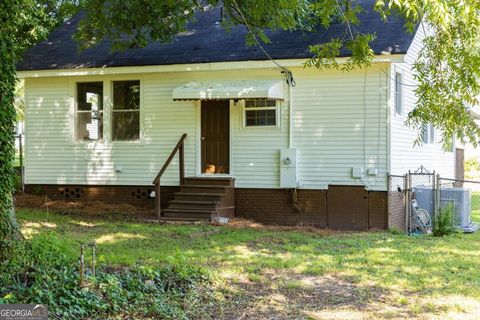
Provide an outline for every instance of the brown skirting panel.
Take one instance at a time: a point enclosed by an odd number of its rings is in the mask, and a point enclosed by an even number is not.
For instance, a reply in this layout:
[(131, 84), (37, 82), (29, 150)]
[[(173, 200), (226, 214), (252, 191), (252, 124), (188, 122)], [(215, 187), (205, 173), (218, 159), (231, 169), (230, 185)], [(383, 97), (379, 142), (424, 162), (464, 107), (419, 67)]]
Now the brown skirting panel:
[(296, 225), (312, 226), (340, 230), (364, 230), (387, 229), (388, 225), (387, 216), (387, 192), (379, 191), (365, 191), (364, 187), (352, 186), (330, 186), (329, 190), (298, 189), (298, 204), (303, 211), (296, 211), (292, 204), (292, 194), (290, 190), (280, 189), (236, 189), (235, 201), (236, 211), (236, 216), (254, 220), (265, 224)]
[[(47, 196), (51, 199), (71, 201), (100, 201), (108, 203), (123, 203), (150, 208), (154, 208), (154, 199), (149, 197), (150, 192), (154, 190), (154, 186), (133, 186), (79, 185), (46, 185), (30, 184), (25, 186), (25, 191), (31, 194)], [(178, 191), (180, 187), (161, 186), (161, 199), (163, 207), (167, 206), (169, 201), (173, 199), (173, 193)]]
[(386, 191), (368, 191), (368, 213), (369, 229), (388, 229), (388, 195)]
[[(377, 191), (365, 191), (363, 187), (353, 186), (330, 186), (330, 190), (321, 190), (301, 189), (297, 190), (297, 204), (302, 210), (298, 212), (292, 204), (292, 191), (284, 189), (269, 189), (235, 188), (235, 216), (245, 218), (267, 224), (315, 226), (315, 227), (348, 230), (387, 229), (387, 192)], [(25, 185), (27, 193), (47, 196), (52, 199), (72, 201), (102, 201), (108, 203), (125, 203), (154, 209), (154, 200), (147, 195), (153, 190), (153, 186), (100, 186), (78, 185), (31, 185)], [(169, 201), (173, 199), (173, 194), (179, 191), (179, 187), (161, 186), (162, 207), (167, 209)]]
[(298, 205), (303, 209), (299, 213), (292, 205), (292, 191), (283, 189), (242, 189), (237, 188), (235, 191), (235, 198), (236, 216), (257, 221), (266, 224), (293, 225), (309, 225), (324, 228), (326, 227), (326, 190), (310, 190), (302, 189), (298, 190)]

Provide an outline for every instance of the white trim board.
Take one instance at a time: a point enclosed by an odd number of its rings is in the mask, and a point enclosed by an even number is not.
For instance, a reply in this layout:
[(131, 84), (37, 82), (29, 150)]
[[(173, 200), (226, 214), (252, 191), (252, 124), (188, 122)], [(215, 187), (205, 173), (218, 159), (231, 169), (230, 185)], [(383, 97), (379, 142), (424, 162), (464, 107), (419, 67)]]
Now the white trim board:
[[(73, 76), (106, 75), (142, 73), (177, 72), (219, 71), (224, 70), (255, 69), (264, 68), (277, 68), (272, 61), (253, 61), (231, 62), (200, 63), (194, 64), (157, 65), (149, 66), (104, 67), (100, 68), (55, 69), (47, 70), (18, 71), (16, 75), (20, 78), (52, 77)], [(377, 56), (373, 59), (372, 63), (399, 63), (404, 62), (405, 55), (391, 55)], [(286, 59), (282, 60), (275, 60), (284, 67), (303, 67), (307, 59)], [(337, 58), (338, 62), (343, 63), (348, 59), (346, 58)]]

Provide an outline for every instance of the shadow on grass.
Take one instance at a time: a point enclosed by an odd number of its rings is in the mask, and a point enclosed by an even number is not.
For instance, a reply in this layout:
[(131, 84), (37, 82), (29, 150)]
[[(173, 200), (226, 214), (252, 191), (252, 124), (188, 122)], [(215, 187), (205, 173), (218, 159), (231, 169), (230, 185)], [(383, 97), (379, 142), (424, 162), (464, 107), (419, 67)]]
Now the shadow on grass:
[[(54, 233), (66, 254), (77, 257), (80, 243), (97, 241), (99, 262), (108, 265), (132, 265), (136, 263), (155, 265), (167, 263), (174, 264), (192, 264), (202, 266), (221, 276), (229, 282), (238, 284), (240, 291), (252, 288), (258, 300), (277, 309), (278, 314), (287, 304), (293, 308), (287, 312), (290, 317), (293, 311), (327, 309), (332, 307), (371, 308), (374, 302), (393, 299), (400, 309), (397, 314), (405, 312), (404, 298), (420, 295), (424, 297), (444, 297), (452, 295), (475, 299), (480, 298), (480, 238), (479, 234), (459, 234), (444, 238), (435, 238), (428, 236), (410, 237), (388, 233), (354, 233), (323, 235), (318, 233), (299, 230), (290, 231), (244, 228), (216, 227), (208, 225), (162, 225), (133, 222), (90, 220), (75, 216), (61, 215), (32, 210), (19, 210), (18, 215), (24, 233), (27, 237), (46, 232)], [(433, 312), (439, 312), (438, 307), (432, 307)], [(247, 299), (250, 305), (258, 303)], [(294, 297), (303, 296), (301, 301)]]

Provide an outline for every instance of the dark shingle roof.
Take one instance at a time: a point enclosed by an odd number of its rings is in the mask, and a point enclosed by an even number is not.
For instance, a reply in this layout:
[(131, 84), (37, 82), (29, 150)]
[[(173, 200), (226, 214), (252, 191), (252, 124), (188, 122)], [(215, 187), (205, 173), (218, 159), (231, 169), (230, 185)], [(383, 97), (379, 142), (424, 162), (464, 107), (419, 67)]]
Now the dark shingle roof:
[[(130, 49), (120, 52), (112, 52), (110, 43), (106, 40), (93, 48), (79, 52), (76, 43), (72, 38), (81, 15), (76, 16), (52, 32), (47, 40), (40, 43), (26, 52), (23, 60), (17, 65), (17, 69), (23, 71), (32, 70), (132, 66), (183, 64), (234, 61), (259, 60), (267, 60), (265, 55), (257, 46), (245, 46), (245, 40), (246, 30), (244, 26), (236, 26), (227, 31), (218, 22), (221, 13), (217, 7), (197, 15), (197, 21), (188, 27), (188, 31), (178, 35), (171, 43), (165, 44), (154, 42), (143, 48)], [(307, 58), (311, 56), (309, 45), (324, 43), (335, 37), (342, 38), (346, 30), (343, 25), (337, 24), (331, 26), (326, 30), (320, 27), (317, 32), (287, 31), (267, 31), (271, 43), (264, 45), (265, 48), (274, 59), (286, 59)], [(390, 16), (388, 22), (382, 21), (379, 15), (370, 7), (360, 14), (361, 25), (353, 26), (356, 31), (363, 32), (376, 33), (377, 37), (372, 44), (372, 48), (376, 54), (386, 51), (396, 54), (406, 54), (415, 34), (408, 33), (403, 26), (404, 22), (400, 17)], [(349, 56), (349, 51), (342, 51), (341, 56)]]

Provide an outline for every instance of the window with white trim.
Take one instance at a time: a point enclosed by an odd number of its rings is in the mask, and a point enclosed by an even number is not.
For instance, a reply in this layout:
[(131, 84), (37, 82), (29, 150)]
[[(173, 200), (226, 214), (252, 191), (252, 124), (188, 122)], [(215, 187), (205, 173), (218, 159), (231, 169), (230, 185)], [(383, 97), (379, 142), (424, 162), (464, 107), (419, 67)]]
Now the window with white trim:
[(138, 80), (128, 81), (113, 81), (113, 96), (112, 119), (112, 140), (116, 141), (121, 140), (137, 140), (140, 136), (140, 81)]
[(424, 144), (434, 144), (435, 142), (435, 127), (430, 123), (426, 123), (428, 124), (424, 124), (422, 130), (422, 140)]
[(399, 72), (395, 72), (395, 74), (394, 81), (395, 79), (394, 88), (395, 108), (395, 114), (399, 116), (403, 116), (403, 98), (402, 94), (403, 94), (402, 90), (403, 78), (401, 73)]
[(277, 101), (272, 99), (245, 99), (244, 116), (244, 127), (272, 127), (277, 126), (278, 119), (277, 118)]
[(76, 134), (76, 140), (101, 140), (103, 137), (103, 82), (83, 82), (81, 83), (77, 83), (77, 98), (75, 122)]

